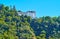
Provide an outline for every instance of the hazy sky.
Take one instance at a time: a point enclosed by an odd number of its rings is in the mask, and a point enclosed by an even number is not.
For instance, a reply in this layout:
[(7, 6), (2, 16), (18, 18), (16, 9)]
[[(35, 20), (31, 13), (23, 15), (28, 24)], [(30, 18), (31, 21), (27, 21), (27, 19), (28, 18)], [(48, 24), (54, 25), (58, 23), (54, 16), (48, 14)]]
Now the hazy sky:
[(37, 17), (46, 16), (59, 16), (60, 14), (60, 0), (0, 0), (0, 3), (3, 4), (10, 6), (11, 5), (15, 5), (17, 10), (21, 10), (21, 11), (25, 12), (29, 10), (33, 10), (36, 11), (36, 15)]

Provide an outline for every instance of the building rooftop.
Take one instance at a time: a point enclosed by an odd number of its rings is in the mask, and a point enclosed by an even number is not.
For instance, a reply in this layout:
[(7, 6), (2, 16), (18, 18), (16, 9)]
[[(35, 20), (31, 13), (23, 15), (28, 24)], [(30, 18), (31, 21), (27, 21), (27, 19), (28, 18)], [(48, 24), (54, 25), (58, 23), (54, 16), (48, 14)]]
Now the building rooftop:
[(34, 11), (28, 11), (26, 12), (35, 13), (35, 11)]

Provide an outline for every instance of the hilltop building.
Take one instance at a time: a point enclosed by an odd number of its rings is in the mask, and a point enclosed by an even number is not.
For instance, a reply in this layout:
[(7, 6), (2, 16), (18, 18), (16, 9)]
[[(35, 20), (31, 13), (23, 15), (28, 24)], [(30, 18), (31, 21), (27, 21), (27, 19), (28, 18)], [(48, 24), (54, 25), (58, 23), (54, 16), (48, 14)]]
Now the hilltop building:
[[(26, 16), (30, 16), (31, 18), (36, 18), (36, 12), (35, 11), (27, 11), (27, 12), (22, 12), (22, 11), (19, 11), (17, 12), (19, 16), (24, 15), (25, 16), (26, 15)], [(0, 10), (2, 10), (3, 5), (2, 4), (0, 4)], [(15, 6), (14, 5), (12, 9), (14, 9), (15, 10)], [(2, 11), (1, 11), (2, 12)]]
[(18, 11), (18, 14), (19, 16), (24, 15), (30, 16), (32, 18), (36, 18), (36, 12), (34, 11), (30, 11), (24, 12)]

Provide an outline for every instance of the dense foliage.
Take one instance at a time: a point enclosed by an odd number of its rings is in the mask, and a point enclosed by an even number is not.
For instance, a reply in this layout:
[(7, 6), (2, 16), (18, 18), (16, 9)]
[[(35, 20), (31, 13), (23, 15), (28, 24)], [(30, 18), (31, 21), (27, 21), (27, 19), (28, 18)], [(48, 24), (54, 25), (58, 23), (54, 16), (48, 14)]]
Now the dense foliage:
[(50, 16), (43, 17), (32, 19), (32, 18), (28, 16), (25, 16), (21, 15), (23, 16), (18, 16), (17, 11), (14, 5), (13, 8), (6, 6), (5, 7), (2, 3), (2, 5), (0, 5), (0, 39), (60, 39), (60, 16), (56, 17), (48, 17)]

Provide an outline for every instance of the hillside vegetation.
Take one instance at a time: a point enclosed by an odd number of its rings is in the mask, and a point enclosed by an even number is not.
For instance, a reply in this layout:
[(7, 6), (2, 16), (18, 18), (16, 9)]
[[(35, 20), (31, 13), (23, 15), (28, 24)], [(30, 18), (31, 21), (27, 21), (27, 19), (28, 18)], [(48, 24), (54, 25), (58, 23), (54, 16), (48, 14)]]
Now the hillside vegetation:
[(22, 16), (24, 15), (20, 16), (17, 14), (17, 11), (14, 5), (13, 8), (6, 6), (2, 4), (0, 7), (0, 39), (60, 39), (60, 16), (56, 17), (50, 17), (48, 16), (44, 17), (44, 16), (39, 18), (33, 19), (31, 17), (27, 16)]

